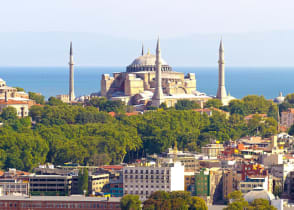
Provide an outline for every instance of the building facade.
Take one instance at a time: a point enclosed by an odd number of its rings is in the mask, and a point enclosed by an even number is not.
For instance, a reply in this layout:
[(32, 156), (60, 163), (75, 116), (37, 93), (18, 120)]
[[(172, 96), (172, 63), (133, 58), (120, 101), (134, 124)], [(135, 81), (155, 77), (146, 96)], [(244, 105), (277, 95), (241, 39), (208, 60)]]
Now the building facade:
[(289, 108), (287, 111), (281, 112), (281, 126), (283, 126), (287, 128), (290, 128), (294, 123), (294, 108)]
[(59, 195), (61, 196), (70, 195), (71, 193), (72, 176), (52, 175), (31, 175), (33, 176), (29, 176), (30, 190), (30, 194), (33, 195), (43, 195), (52, 196)]
[(123, 172), (123, 183), (124, 195), (128, 194), (132, 194), (139, 195), (141, 200), (147, 199), (152, 193), (160, 190), (169, 192), (172, 191), (184, 191), (184, 167), (179, 161), (174, 163), (164, 163), (160, 165), (155, 165), (155, 164), (147, 166), (148, 165), (142, 166), (128, 166), (124, 167)]
[(95, 197), (73, 196), (34, 196), (30, 197), (18, 196), (0, 196), (0, 209), (3, 210), (45, 210), (43, 209), (50, 210), (61, 210), (59, 209), (75, 210), (79, 209), (82, 210), (95, 209), (100, 210), (98, 209), (109, 210), (120, 210), (120, 198), (99, 198)]
[(168, 107), (173, 106), (177, 100), (186, 99), (200, 102), (206, 101), (211, 98), (202, 93), (196, 91), (196, 79), (195, 74), (190, 73), (185, 76), (183, 73), (173, 71), (173, 70), (161, 57), (161, 52), (159, 43), (159, 39), (157, 43), (156, 55), (151, 54), (148, 50), (147, 54), (143, 54), (137, 58), (126, 68), (126, 72), (114, 73), (112, 77), (108, 74), (103, 74), (101, 81), (101, 96), (104, 96), (112, 100), (121, 100), (130, 105), (144, 105), (149, 104), (157, 107), (159, 103), (165, 102)]

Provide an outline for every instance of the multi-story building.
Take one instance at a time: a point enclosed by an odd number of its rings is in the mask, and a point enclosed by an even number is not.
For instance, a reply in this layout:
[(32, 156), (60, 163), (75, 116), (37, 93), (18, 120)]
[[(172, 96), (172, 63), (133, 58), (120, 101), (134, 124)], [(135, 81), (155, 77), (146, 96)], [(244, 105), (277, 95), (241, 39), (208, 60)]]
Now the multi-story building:
[(3, 210), (45, 210), (43, 209), (50, 210), (58, 210), (62, 209), (71, 210), (88, 210), (93, 209), (102, 210), (100, 209), (107, 210), (120, 210), (120, 198), (111, 198), (91, 197), (79, 196), (33, 196), (29, 197), (25, 196), (0, 196), (0, 209)]
[(0, 180), (0, 188), (2, 188), (2, 191), (3, 195), (12, 195), (16, 196), (25, 195), (29, 195), (29, 184), (28, 182), (24, 182), (15, 180)]
[(209, 169), (202, 169), (199, 173), (195, 175), (195, 195), (201, 197), (206, 197), (210, 196), (210, 176)]
[(281, 112), (281, 126), (283, 126), (287, 128), (290, 128), (294, 123), (294, 108), (289, 108), (287, 111)]
[(245, 180), (247, 176), (263, 176), (268, 175), (268, 171), (264, 168), (264, 166), (259, 164), (253, 163), (243, 163), (242, 165), (242, 169), (241, 174), (242, 172), (241, 180)]
[(222, 190), (223, 201), (224, 200), (226, 200), (228, 195), (234, 191), (238, 190), (238, 188), (241, 177), (235, 170), (230, 169), (228, 170), (224, 170), (223, 173)]
[(154, 164), (136, 165), (131, 165), (123, 167), (123, 178), (124, 194), (132, 194), (139, 195), (141, 200), (144, 200), (149, 197), (152, 193), (160, 190), (169, 192), (172, 191), (184, 191), (184, 166), (179, 162), (173, 162), (171, 163)]
[(58, 195), (62, 196), (63, 195), (69, 195), (71, 194), (71, 190), (72, 176), (52, 175), (31, 175), (33, 176), (29, 176), (30, 190), (30, 194), (33, 195), (50, 195), (48, 196)]
[(2, 194), (5, 195), (15, 195), (19, 196), (24, 195), (29, 195), (29, 183), (28, 178), (23, 177), (24, 175), (28, 175), (31, 173), (15, 170), (17, 169), (11, 168), (9, 170), (1, 173), (0, 178), (0, 187), (2, 190)]
[(224, 150), (224, 148), (222, 144), (210, 144), (206, 145), (207, 146), (201, 148), (202, 154), (203, 152), (206, 156), (210, 157), (214, 157), (215, 158), (219, 156), (217, 155), (220, 155)]
[(254, 176), (250, 177), (246, 177), (246, 179), (242, 181), (240, 181), (239, 187), (240, 191), (244, 194), (249, 192), (256, 188), (263, 189), (269, 191), (269, 181), (268, 176)]
[(201, 169), (199, 173), (195, 175), (195, 195), (200, 197), (204, 199), (208, 204), (211, 204), (217, 201), (222, 200), (222, 170), (219, 168), (214, 168), (206, 169), (208, 168), (204, 169)]
[(102, 192), (104, 186), (109, 183), (109, 174), (107, 173), (102, 173), (100, 174), (93, 174), (89, 176), (88, 181), (88, 191), (90, 194), (94, 194), (98, 192)]
[(185, 172), (184, 174), (185, 178), (185, 182), (184, 180), (185, 186), (185, 191), (187, 191), (191, 192), (192, 195), (195, 195), (195, 172)]

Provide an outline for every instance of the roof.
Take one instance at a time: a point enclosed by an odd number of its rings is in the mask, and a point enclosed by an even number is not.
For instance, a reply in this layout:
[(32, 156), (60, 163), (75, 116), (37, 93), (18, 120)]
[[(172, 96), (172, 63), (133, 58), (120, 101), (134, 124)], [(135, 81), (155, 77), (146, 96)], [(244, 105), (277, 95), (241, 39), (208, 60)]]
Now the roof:
[(121, 165), (104, 165), (106, 166), (101, 166), (101, 168), (106, 169), (119, 170), (120, 170), (124, 167)]
[(22, 101), (10, 99), (7, 100), (9, 101), (5, 101), (5, 99), (0, 99), (0, 104), (12, 105), (21, 104), (28, 104), (28, 102), (26, 101)]
[(101, 202), (105, 201), (106, 202), (120, 202), (121, 197), (111, 197), (107, 198), (103, 197), (86, 197), (82, 195), (73, 195), (71, 196), (30, 196), (32, 197), (24, 196), (0, 196), (0, 200), (21, 201), (19, 200), (26, 201), (71, 201), (69, 202), (76, 201), (84, 201)]
[(259, 198), (265, 199), (270, 201), (274, 199), (275, 199), (274, 195), (271, 193), (261, 188), (256, 188), (254, 189), (246, 194), (245, 193), (244, 199), (250, 203), (256, 199), (261, 199)]
[[(136, 65), (149, 66), (155, 66), (156, 57), (157, 56), (149, 53), (148, 53), (142, 56), (140, 56), (134, 60), (130, 66)], [(167, 65), (167, 64), (161, 57), (161, 64), (163, 65)]]

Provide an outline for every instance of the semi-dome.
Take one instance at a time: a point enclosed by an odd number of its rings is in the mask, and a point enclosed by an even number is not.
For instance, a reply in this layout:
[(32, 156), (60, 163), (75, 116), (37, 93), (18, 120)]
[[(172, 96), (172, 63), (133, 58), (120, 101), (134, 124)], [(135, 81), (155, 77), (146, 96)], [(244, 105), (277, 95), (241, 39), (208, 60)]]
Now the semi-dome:
[(250, 203), (254, 201), (256, 199), (265, 199), (269, 201), (273, 200), (274, 199), (275, 199), (274, 195), (266, 190), (265, 190), (262, 188), (256, 188), (254, 189), (246, 194), (245, 193), (244, 199)]
[[(144, 55), (140, 56), (133, 61), (128, 67), (127, 65), (127, 72), (131, 72), (148, 71), (155, 71), (156, 57), (156, 55), (150, 54), (149, 50), (148, 53)], [(161, 57), (161, 61), (162, 71), (172, 71), (172, 69)]]
[(282, 92), (280, 92), (279, 96), (274, 99), (274, 102), (280, 104), (284, 102), (285, 98), (282, 94)]

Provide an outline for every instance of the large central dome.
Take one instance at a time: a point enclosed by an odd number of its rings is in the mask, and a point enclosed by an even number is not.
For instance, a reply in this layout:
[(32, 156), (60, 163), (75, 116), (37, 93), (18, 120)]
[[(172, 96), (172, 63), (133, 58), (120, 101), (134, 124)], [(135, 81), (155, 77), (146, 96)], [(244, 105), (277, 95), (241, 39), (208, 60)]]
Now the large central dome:
[[(155, 71), (156, 55), (150, 54), (149, 50), (148, 53), (144, 55), (140, 56), (133, 61), (128, 67), (127, 65), (127, 72), (131, 72), (148, 71)], [(162, 64), (161, 70), (164, 71), (172, 71), (172, 69), (162, 58), (161, 60), (161, 66)]]

